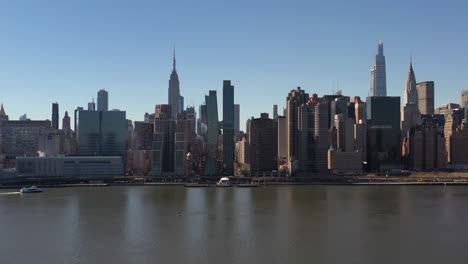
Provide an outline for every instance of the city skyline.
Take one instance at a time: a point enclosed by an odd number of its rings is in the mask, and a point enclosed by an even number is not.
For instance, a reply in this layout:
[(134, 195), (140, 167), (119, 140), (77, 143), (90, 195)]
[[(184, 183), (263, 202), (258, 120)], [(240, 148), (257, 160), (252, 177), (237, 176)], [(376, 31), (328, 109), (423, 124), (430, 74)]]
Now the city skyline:
[[(169, 85), (167, 90), (168, 98), (166, 102), (162, 101), (161, 103), (167, 103), (171, 100), (169, 95), (172, 88), (173, 91), (175, 87), (177, 91), (174, 97), (181, 98), (177, 101), (177, 105), (180, 109), (184, 104), (183, 102), (184, 98), (181, 91), (180, 92), (178, 74), (176, 68), (176, 56), (174, 48), (172, 58), (172, 71), (170, 75)], [(130, 110), (116, 107), (108, 108), (108, 91), (105, 89), (100, 89), (97, 93), (97, 100), (100, 101), (100, 96), (104, 93), (105, 101), (105, 105), (104, 110), (118, 110), (127, 112)], [(384, 77), (383, 81), (385, 90), (378, 92), (383, 95), (386, 91), (385, 70), (385, 57), (383, 54), (383, 41), (378, 41), (378, 49), (376, 57), (383, 56), (383, 57)], [(248, 113), (243, 115), (246, 116), (245, 120), (240, 120), (241, 131), (245, 131), (245, 122), (253, 116), (259, 115), (262, 113), (267, 113), (274, 114), (268, 110), (257, 113)], [(401, 95), (387, 95), (390, 96), (396, 96), (400, 97), (402, 105), (406, 103), (408, 90), (408, 78), (406, 81), (406, 85)], [(371, 82), (371, 86), (368, 95), (371, 96), (375, 88), (373, 88), (374, 76), (374, 69), (375, 65), (371, 69), (371, 74), (370, 78)], [(338, 87), (332, 90), (328, 95), (334, 95), (336, 92), (345, 94), (345, 92)], [(204, 93), (207, 95), (210, 90), (216, 90), (219, 94), (223, 95), (223, 89), (219, 87), (211, 89)], [(95, 101), (95, 97), (92, 97), (92, 102), (88, 102), (88, 111), (91, 103), (95, 109), (93, 110), (98, 110)], [(451, 101), (442, 102), (438, 105), (436, 102), (433, 107), (437, 107), (447, 103), (458, 103), (455, 99)], [(412, 74), (414, 77), (413, 66), (413, 58), (410, 56), (410, 72), (407, 74)], [(10, 117), (11, 120), (20, 120), (29, 113), (25, 113), (17, 118), (13, 117)], [(136, 121), (142, 121), (144, 118), (144, 114), (139, 118), (129, 120)], [(223, 107), (221, 103), (218, 110), (222, 116), (223, 113)], [(49, 118), (37, 119), (40, 120), (49, 120), (53, 122), (53, 118)], [(458, 96), (462, 96), (463, 90), (459, 90)], [(196, 105), (188, 104), (187, 107), (196, 107)], [(435, 102), (440, 101), (435, 95)], [(287, 103), (282, 106), (285, 111)], [(52, 103), (60, 105), (60, 102), (56, 102)], [(28, 115), (27, 119), (36, 120), (31, 118)], [(327, 95), (327, 93), (321, 94), (316, 93), (319, 95)], [(204, 100), (200, 105), (205, 104)], [(67, 112), (69, 110), (64, 110), (63, 113)], [(151, 113), (151, 109), (150, 111), (144, 113)], [(435, 93), (437, 93), (437, 89), (435, 89)], [(182, 111), (186, 109), (184, 109), (177, 110)], [(312, 88), (310, 91), (314, 91)], [(159, 102), (155, 105), (159, 105)], [(401, 111), (403, 114), (403, 109)]]
[(175, 263), (379, 263), (417, 262), (426, 263), (462, 263), (468, 256), (461, 248), (467, 243), (465, 206), (468, 201), (468, 67), (467, 0), (428, 1), (424, 0), (359, 0), (254, 0), (218, 1), (90, 0), (68, 1), (0, 0), (0, 157), (0, 232), (6, 239), (1, 240), (2, 263), (61, 263), (76, 262), (145, 263), (151, 261)]
[[(172, 59), (172, 71), (170, 77), (168, 89), (168, 99), (160, 101), (153, 106), (153, 107), (159, 104), (167, 104), (170, 99), (169, 94), (172, 89), (177, 88), (177, 97), (181, 98), (176, 104), (181, 107), (183, 104), (180, 100), (184, 100), (181, 92), (179, 86), (178, 74), (176, 70), (176, 62), (175, 51), (174, 49)], [(99, 102), (100, 95), (105, 92), (105, 106), (103, 109), (104, 111), (113, 110), (117, 110), (129, 112), (132, 112), (132, 109), (124, 109), (116, 107), (108, 107), (108, 101), (107, 97), (109, 92), (104, 88), (97, 91), (97, 99)], [(270, 112), (270, 110), (266, 109), (264, 111), (256, 113), (244, 113), (245, 120), (240, 119), (240, 126), (242, 131), (245, 131), (245, 122), (253, 116), (258, 116), (262, 113), (268, 113), (273, 115), (274, 111)], [(34, 119), (29, 116), (29, 113), (24, 113), (16, 118), (10, 114), (10, 120), (21, 120), (21, 118), (26, 117), (31, 120), (48, 120), (53, 122), (54, 124), (53, 115), (51, 119), (46, 117), (44, 118)], [(319, 94), (312, 89), (306, 90), (307, 92), (316, 93), (321, 96), (326, 95), (333, 95), (340, 92), (349, 96), (360, 96), (358, 95), (347, 94), (337, 86), (337, 90), (333, 89), (330, 93)], [(386, 95), (389, 96), (396, 96), (400, 97), (401, 103), (402, 105), (406, 103), (408, 90), (408, 78), (406, 81), (406, 85), (401, 95)], [(219, 94), (223, 95), (223, 91), (222, 87), (218, 87), (205, 91), (205, 96), (209, 94), (209, 91), (214, 90)], [(443, 104), (452, 103), (457, 103), (456, 97), (452, 101), (442, 102), (439, 104), (435, 103), (433, 107), (438, 107)], [(95, 109), (92, 110), (99, 110), (96, 106), (95, 97), (92, 97), (92, 102), (88, 102), (88, 111), (89, 109), (91, 103)], [(371, 68), (371, 87), (368, 93), (370, 97), (373, 90), (372, 83), (374, 78)], [(414, 76), (413, 67), (413, 60), (410, 56), (410, 73)], [(223, 115), (223, 104), (218, 103), (218, 110), (220, 115)], [(134, 121), (140, 121), (144, 120), (144, 113), (141, 113), (140, 112), (140, 117), (136, 119), (128, 119)], [(378, 47), (378, 52), (377, 56), (379, 56), (380, 52), (383, 48), (382, 46), (383, 42), (379, 40)], [(287, 102), (283, 100), (283, 110), (287, 109)], [(63, 110), (62, 112), (58, 112), (59, 117), (69, 110)], [(467, 91), (461, 90), (458, 93), (458, 97), (462, 96), (462, 93)], [(55, 101), (51, 103), (56, 106), (56, 104), (61, 105), (60, 102)], [(434, 98), (435, 102), (441, 101), (435, 95)], [(197, 107), (197, 105), (192, 105), (190, 104), (185, 107)], [(171, 86), (171, 82), (175, 82), (177, 83)], [(60, 106), (68, 109), (69, 106), (64, 106)], [(199, 106), (207, 102), (203, 101)], [(434, 93), (437, 94), (437, 89), (435, 89)], [(150, 110), (145, 113), (152, 113)], [(3, 108), (4, 102), (2, 102), (2, 110)], [(83, 107), (83, 105), (80, 105), (76, 107)], [(181, 112), (186, 109), (180, 109)], [(401, 113), (403, 113), (403, 109), (401, 109)], [(237, 106), (241, 104), (236, 103)], [(72, 111), (77, 109), (75, 107)], [(273, 106), (277, 106), (274, 103)], [(60, 129), (62, 127), (59, 125)]]
[[(216, 89), (221, 97), (222, 81), (227, 79), (236, 82), (236, 103), (241, 105), (241, 129), (245, 131), (245, 120), (262, 112), (271, 112), (271, 104), (277, 104), (280, 112), (285, 105), (285, 94), (298, 85), (310, 93), (329, 94), (339, 89), (345, 94), (367, 97), (369, 90), (369, 78), (376, 45), (381, 38), (384, 42), (387, 61), (387, 95), (403, 97), (409, 57), (413, 53), (413, 62), (418, 74), (418, 80), (435, 80), (435, 105), (458, 101), (460, 91), (466, 89), (462, 84), (467, 82), (464, 65), (468, 55), (462, 52), (468, 38), (459, 33), (466, 19), (461, 12), (467, 4), (454, 2), (441, 7), (436, 3), (424, 3), (424, 11), (436, 11), (442, 18), (435, 21), (416, 21), (410, 15), (421, 8), (417, 2), (406, 4), (403, 9), (398, 1), (384, 6), (388, 11), (376, 24), (368, 22), (377, 16), (373, 8), (363, 5), (358, 8), (347, 2), (337, 9), (324, 2), (318, 10), (313, 3), (298, 2), (294, 7), (278, 1), (261, 12), (254, 12), (265, 6), (254, 2), (249, 10), (244, 10), (239, 3), (224, 6), (199, 3), (201, 9), (210, 6), (205, 10), (184, 18), (191, 10), (190, 5), (177, 8), (181, 18), (165, 27), (156, 22), (172, 16), (163, 12), (176, 8), (170, 4), (159, 6), (146, 2), (129, 10), (125, 4), (108, 5), (104, 2), (92, 3), (97, 13), (89, 11), (90, 3), (45, 5), (42, 13), (34, 11), (37, 6), (6, 3), (1, 13), (2, 30), (9, 35), (8, 41), (0, 44), (0, 55), (5, 63), (0, 64), (0, 87), (9, 91), (1, 99), (10, 118), (15, 119), (25, 113), (33, 120), (50, 118), (50, 103), (56, 101), (60, 104), (60, 117), (67, 111), (71, 114), (77, 106), (86, 107), (99, 90), (105, 88), (111, 95), (109, 108), (126, 110), (131, 121), (142, 120), (145, 112), (151, 112), (156, 104), (167, 103), (167, 79), (170, 72), (173, 45), (177, 45), (178, 70), (181, 83), (181, 93), (185, 98), (185, 104), (199, 107), (208, 91)], [(144, 20), (118, 21), (114, 14), (119, 12), (133, 18), (141, 16)], [(261, 22), (251, 27), (235, 25), (242, 13), (246, 23)], [(80, 12), (82, 24), (73, 24), (75, 10)], [(348, 15), (331, 21), (328, 15), (344, 13)], [(353, 29), (343, 23), (345, 19), (354, 19)], [(64, 35), (53, 44), (49, 39), (58, 34)], [(13, 14), (26, 14), (30, 19), (22, 20)], [(227, 15), (233, 22), (218, 20)], [(252, 101), (259, 96), (265, 96), (267, 100)], [(228, 8), (232, 11), (228, 14), (219, 12)], [(307, 14), (311, 11), (319, 13), (316, 17)], [(161, 32), (157, 37), (149, 37), (156, 31)], [(191, 23), (193, 31), (183, 26)], [(61, 15), (46, 16), (52, 11)], [(209, 38), (213, 34), (219, 34), (220, 38)], [(155, 12), (162, 17), (153, 19)], [(320, 28), (325, 22), (326, 30)], [(245, 39), (252, 40), (244, 44)]]

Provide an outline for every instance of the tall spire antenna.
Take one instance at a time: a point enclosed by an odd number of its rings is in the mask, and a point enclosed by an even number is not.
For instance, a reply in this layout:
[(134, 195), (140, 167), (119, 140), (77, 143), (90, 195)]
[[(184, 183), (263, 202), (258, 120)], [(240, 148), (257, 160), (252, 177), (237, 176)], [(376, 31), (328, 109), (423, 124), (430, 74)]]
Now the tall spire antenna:
[(173, 57), (173, 71), (176, 71), (176, 53), (175, 46), (174, 44)]

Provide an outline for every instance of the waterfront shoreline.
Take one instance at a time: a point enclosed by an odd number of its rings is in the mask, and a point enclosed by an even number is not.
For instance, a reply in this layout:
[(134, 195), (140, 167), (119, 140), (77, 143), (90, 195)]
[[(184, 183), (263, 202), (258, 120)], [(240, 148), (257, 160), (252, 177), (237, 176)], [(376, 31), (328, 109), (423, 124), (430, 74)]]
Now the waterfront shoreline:
[[(432, 185), (446, 185), (455, 186), (468, 185), (468, 172), (415, 172), (408, 176), (395, 175), (391, 176), (384, 176), (375, 174), (338, 176), (334, 175), (319, 175), (303, 177), (230, 177), (232, 186), (248, 188), (255, 188), (259, 186), (284, 185), (344, 185), (348, 186), (377, 185), (405, 185), (409, 186)], [(0, 178), (0, 189), (11, 189), (34, 185), (44, 188), (86, 187), (131, 186), (184, 186), (188, 188), (195, 188), (216, 186), (217, 177), (156, 177), (134, 176), (121, 176), (119, 177), (83, 177), (61, 178)]]
[[(352, 183), (330, 182), (268, 182), (263, 184), (248, 186), (242, 186), (242, 184), (234, 184), (230, 187), (237, 188), (256, 188), (270, 186), (294, 186), (317, 185), (331, 185), (335, 186), (339, 185), (344, 186), (412, 186), (467, 186), (468, 182), (358, 182)], [(193, 185), (192, 183), (183, 182), (179, 183), (118, 183), (74, 184), (37, 184), (38, 187), (45, 188), (57, 188), (80, 187), (106, 187), (137, 186), (141, 187), (148, 186), (181, 186), (187, 188), (209, 188), (216, 187), (216, 184), (205, 184)], [(0, 189), (14, 189), (21, 188), (29, 185), (21, 184), (0, 186)]]

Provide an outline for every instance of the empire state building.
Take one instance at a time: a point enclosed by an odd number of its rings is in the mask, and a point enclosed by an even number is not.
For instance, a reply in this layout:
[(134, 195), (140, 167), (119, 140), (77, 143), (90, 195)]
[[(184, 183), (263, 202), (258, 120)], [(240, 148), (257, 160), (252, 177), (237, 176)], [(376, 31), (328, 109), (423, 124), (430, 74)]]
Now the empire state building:
[(177, 114), (181, 112), (180, 105), (181, 96), (180, 95), (179, 80), (178, 75), (176, 69), (176, 63), (175, 52), (174, 50), (173, 61), (173, 68), (172, 72), (170, 76), (168, 92), (168, 104), (172, 106), (171, 107), (172, 116), (174, 119), (177, 115)]
[(386, 68), (385, 57), (383, 51), (383, 43), (384, 42), (380, 41), (378, 47), (378, 51), (375, 57), (375, 63), (371, 71), (371, 96), (385, 96), (387, 95), (386, 86)]

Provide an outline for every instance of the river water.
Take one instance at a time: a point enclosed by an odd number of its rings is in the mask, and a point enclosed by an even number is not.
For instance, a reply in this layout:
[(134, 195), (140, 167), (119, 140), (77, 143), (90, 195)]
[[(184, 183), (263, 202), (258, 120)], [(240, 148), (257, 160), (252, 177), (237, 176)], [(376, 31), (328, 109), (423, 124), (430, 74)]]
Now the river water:
[(0, 263), (209, 263), (443, 263), (468, 263), (468, 187), (420, 186), (316, 186), (271, 186), (259, 188), (187, 188), (180, 186), (149, 186), (50, 188), (39, 194), (20, 194), (6, 190), (0, 190)]

